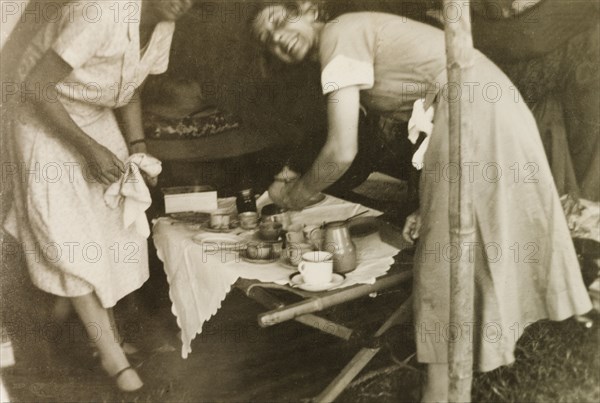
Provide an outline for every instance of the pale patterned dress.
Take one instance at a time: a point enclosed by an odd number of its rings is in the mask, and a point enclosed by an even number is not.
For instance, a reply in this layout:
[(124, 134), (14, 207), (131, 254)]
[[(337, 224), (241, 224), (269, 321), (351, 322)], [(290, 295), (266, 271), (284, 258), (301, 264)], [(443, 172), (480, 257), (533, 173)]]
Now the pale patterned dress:
[[(450, 263), (457, 253), (468, 254), (475, 262), (475, 323), (461, 324), (461, 337), (471, 337), (474, 343), (475, 365), (479, 370), (488, 371), (513, 362), (515, 345), (525, 326), (544, 318), (559, 320), (590, 311), (591, 304), (582, 280), (577, 258), (533, 116), (507, 77), (483, 55), (476, 51), (471, 85), (462, 92), (462, 96), (471, 96), (473, 139), (464, 177), (472, 181), (474, 209), (477, 233), (475, 244), (456, 246), (449, 241), (449, 182), (457, 178), (456, 171), (449, 165), (448, 94), (442, 93), (435, 104), (434, 127), (421, 174), (420, 199), (423, 224), (415, 257), (414, 278), (414, 307), (418, 361), (428, 363), (446, 363), (448, 356), (448, 343), (456, 324), (449, 324), (450, 283)], [(361, 89), (360, 101), (366, 109), (396, 119), (408, 121), (414, 101), (446, 83), (446, 64), (444, 34), (441, 30), (403, 17), (377, 13), (353, 13), (344, 15), (326, 25), (320, 38), (319, 54), (324, 92), (335, 98), (335, 89), (358, 85)]]
[[(58, 137), (25, 105), (20, 105), (13, 126), (12, 158), (19, 163), (19, 175), (14, 176), (14, 202), (4, 227), (21, 242), (32, 281), (40, 289), (59, 296), (74, 297), (95, 292), (104, 307), (112, 307), (121, 298), (140, 287), (148, 278), (147, 240), (136, 233), (133, 228), (123, 228), (121, 207), (111, 210), (102, 199), (106, 187), (90, 177), (90, 169), (77, 151)], [(20, 66), (20, 73), (23, 78), (45, 51), (50, 47), (74, 69), (58, 87), (60, 100), (74, 121), (91, 137), (124, 160), (128, 157), (128, 148), (115, 118), (113, 109), (126, 105), (136, 89), (149, 74), (159, 74), (166, 71), (175, 23), (163, 21), (157, 25), (147, 46), (140, 53), (139, 20), (141, 1), (126, 2), (79, 1), (64, 9), (61, 20), (47, 25), (37, 35), (27, 50)], [(116, 6), (122, 7), (118, 15)]]

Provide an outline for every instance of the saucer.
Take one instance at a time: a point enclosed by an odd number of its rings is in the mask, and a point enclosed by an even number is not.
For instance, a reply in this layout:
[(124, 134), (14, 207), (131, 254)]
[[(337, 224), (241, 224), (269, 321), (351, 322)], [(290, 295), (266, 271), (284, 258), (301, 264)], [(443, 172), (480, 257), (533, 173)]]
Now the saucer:
[(302, 276), (298, 271), (290, 276), (290, 283), (292, 287), (296, 287), (306, 291), (314, 292), (325, 291), (338, 286), (344, 281), (345, 277), (343, 274), (333, 273), (332, 279), (329, 283), (319, 284), (305, 284), (303, 281)]
[(263, 259), (257, 259), (248, 257), (246, 252), (245, 250), (240, 252), (240, 257), (246, 262), (256, 264), (268, 264), (273, 263), (279, 261), (280, 257), (276, 257)]
[(220, 228), (216, 229), (211, 227), (210, 222), (206, 222), (202, 224), (201, 225), (201, 230), (214, 233), (229, 233), (239, 228), (235, 225), (231, 225), (227, 228)]
[(168, 214), (169, 217), (175, 220), (187, 223), (194, 224), (204, 224), (210, 220), (210, 214), (202, 212), (180, 212), (178, 213), (172, 213)]
[(225, 250), (236, 251), (245, 250), (247, 246), (247, 241), (241, 237), (231, 234), (219, 234), (221, 235), (202, 233), (200, 233), (193, 236), (192, 239), (195, 243), (202, 245), (206, 245), (217, 246), (217, 250)]
[[(284, 267), (288, 269), (292, 269), (297, 271), (298, 267), (297, 265), (293, 265), (288, 259), (285, 255), (282, 255), (279, 261), (279, 264)], [(295, 274), (298, 272), (294, 273)]]

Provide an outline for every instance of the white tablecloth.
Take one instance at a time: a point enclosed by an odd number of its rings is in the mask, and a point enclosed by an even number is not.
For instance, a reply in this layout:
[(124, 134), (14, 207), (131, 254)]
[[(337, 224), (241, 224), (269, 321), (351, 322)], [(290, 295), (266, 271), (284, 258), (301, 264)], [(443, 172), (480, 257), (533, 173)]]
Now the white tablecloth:
[[(182, 357), (186, 358), (191, 351), (191, 343), (197, 334), (201, 333), (203, 324), (217, 312), (233, 284), (240, 278), (251, 279), (282, 284), (287, 284), (294, 270), (278, 263), (260, 265), (245, 262), (240, 258), (238, 253), (230, 251), (206, 251), (191, 238), (199, 232), (197, 227), (177, 224), (170, 218), (161, 218), (154, 221), (153, 238), (159, 258), (164, 262), (164, 268), (169, 284), (169, 293), (172, 304), (172, 311), (181, 330), (182, 348)], [(345, 280), (338, 288), (359, 284), (373, 284), (376, 278), (386, 273), (390, 268), (399, 249), (382, 242), (380, 236), (376, 233), (362, 238), (354, 239), (358, 253), (358, 266), (356, 270), (347, 274)], [(313, 207), (292, 214), (292, 223), (314, 224), (348, 218), (364, 210), (369, 210), (366, 216), (379, 216), (381, 212), (328, 196), (324, 201)], [(267, 201), (262, 196), (258, 203), (259, 207)]]

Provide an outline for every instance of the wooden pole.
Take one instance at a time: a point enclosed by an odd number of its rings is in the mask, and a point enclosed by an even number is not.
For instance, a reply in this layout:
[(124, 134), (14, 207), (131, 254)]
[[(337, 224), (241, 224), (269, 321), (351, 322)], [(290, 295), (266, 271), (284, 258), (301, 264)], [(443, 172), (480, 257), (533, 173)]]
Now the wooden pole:
[(463, 84), (471, 81), (470, 77), (473, 60), (473, 46), (471, 33), (469, 1), (443, 0), (444, 10), (448, 82), (447, 90), (442, 95), (447, 97), (449, 108), (449, 169), (457, 169), (460, 173), (458, 181), (449, 181), (449, 217), (451, 250), (458, 252), (450, 260), (450, 321), (448, 329), (448, 367), (449, 384), (448, 397), (450, 402), (469, 402), (471, 398), (473, 355), (472, 324), (474, 320), (473, 308), (474, 296), (474, 262), (468, 247), (475, 242), (474, 220), (471, 187), (462, 162), (474, 161), (468, 150), (472, 143), (471, 120), (478, 117), (472, 116), (468, 88)]
[(267, 327), (293, 319), (299, 316), (324, 310), (337, 305), (380, 290), (386, 289), (392, 286), (408, 280), (412, 278), (412, 272), (407, 271), (380, 278), (375, 284), (364, 284), (342, 289), (330, 291), (322, 296), (317, 296), (310, 298), (258, 315), (258, 322), (261, 327)]

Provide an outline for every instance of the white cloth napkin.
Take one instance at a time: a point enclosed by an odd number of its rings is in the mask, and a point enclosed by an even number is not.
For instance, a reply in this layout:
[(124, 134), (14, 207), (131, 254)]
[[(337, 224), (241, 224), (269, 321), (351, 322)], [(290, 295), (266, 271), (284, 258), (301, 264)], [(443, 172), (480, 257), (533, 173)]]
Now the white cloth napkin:
[(137, 153), (131, 155), (125, 162), (125, 171), (117, 182), (110, 185), (104, 193), (104, 199), (107, 205), (112, 208), (116, 208), (122, 204), (123, 206), (123, 223), (125, 228), (129, 228), (132, 224), (135, 225), (135, 230), (141, 235), (147, 238), (150, 234), (150, 229), (145, 214), (145, 212), (151, 204), (151, 198), (149, 190), (141, 174), (142, 171), (152, 178), (158, 177), (162, 169), (161, 162), (155, 158), (143, 153)]
[(409, 120), (408, 127), (408, 138), (412, 144), (416, 144), (420, 132), (424, 132), (427, 136), (412, 157), (412, 163), (415, 168), (419, 170), (423, 167), (423, 159), (429, 143), (429, 139), (433, 129), (433, 124), (434, 110), (433, 106), (428, 107), (426, 111), (424, 108), (425, 99), (419, 99), (414, 102), (412, 114)]
[[(267, 264), (254, 264), (243, 261), (237, 253), (230, 251), (216, 251), (212, 248), (205, 248), (200, 244), (194, 242), (193, 238), (196, 233), (192, 226), (174, 225), (170, 218), (161, 218), (155, 221), (153, 229), (153, 238), (159, 258), (164, 262), (164, 267), (169, 285), (169, 293), (172, 303), (172, 310), (181, 329), (182, 349), (182, 357), (186, 358), (191, 351), (191, 342), (202, 330), (203, 324), (217, 312), (232, 286), (239, 278), (252, 279), (284, 285), (289, 283), (289, 276), (296, 270), (278, 262)], [(347, 274), (345, 279), (337, 288), (347, 287), (356, 284), (373, 284), (379, 276), (384, 275), (394, 262), (393, 256), (400, 250), (382, 242), (378, 234), (372, 234), (363, 238), (355, 239), (358, 253), (358, 266), (356, 270)], [(369, 210), (368, 215), (376, 216), (382, 213), (363, 206), (328, 196), (326, 200), (317, 206), (295, 213), (292, 218), (294, 222), (309, 222), (320, 223), (334, 219), (344, 219), (364, 210)], [(268, 196), (263, 195), (257, 204), (262, 205), (270, 203)]]

